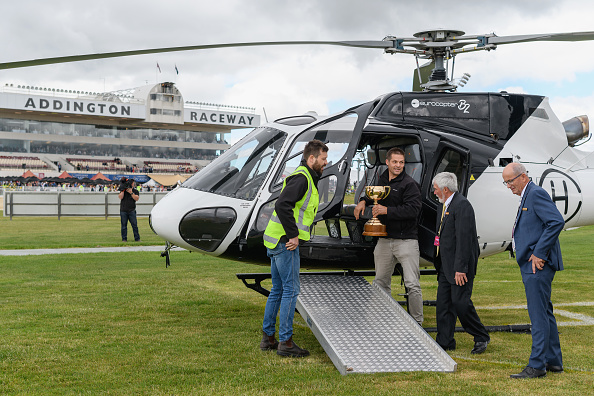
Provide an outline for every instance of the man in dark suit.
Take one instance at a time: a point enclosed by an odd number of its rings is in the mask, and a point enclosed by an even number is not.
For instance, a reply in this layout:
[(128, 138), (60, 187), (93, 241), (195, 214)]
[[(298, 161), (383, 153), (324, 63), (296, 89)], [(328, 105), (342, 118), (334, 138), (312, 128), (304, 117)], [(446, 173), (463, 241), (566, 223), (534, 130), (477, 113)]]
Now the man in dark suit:
[(556, 320), (553, 311), (553, 306), (550, 300), (553, 279), (556, 271), (564, 270), (558, 237), (565, 223), (555, 204), (545, 190), (531, 182), (523, 165), (519, 163), (511, 163), (505, 167), (502, 174), (505, 185), (515, 194), (521, 196), (521, 201), (512, 233), (512, 241), (525, 288), (528, 311), (532, 326), (532, 349), (528, 364), (521, 373), (512, 375), (511, 378), (535, 378), (545, 376), (547, 371), (563, 372), (562, 357)]
[(457, 316), (465, 331), (473, 335), (475, 344), (470, 353), (479, 354), (485, 351), (490, 340), (489, 334), (477, 314), (471, 298), (473, 285), (479, 254), (479, 248), (474, 211), (471, 204), (462, 194), (458, 193), (457, 180), (455, 173), (443, 172), (436, 175), (432, 181), (435, 194), (443, 205), (437, 220), (437, 233), (435, 241), (436, 250), (435, 265), (438, 272), (438, 284), (436, 313), (437, 325), (437, 334), (436, 341), (445, 350), (454, 350), (456, 346), (454, 335)]

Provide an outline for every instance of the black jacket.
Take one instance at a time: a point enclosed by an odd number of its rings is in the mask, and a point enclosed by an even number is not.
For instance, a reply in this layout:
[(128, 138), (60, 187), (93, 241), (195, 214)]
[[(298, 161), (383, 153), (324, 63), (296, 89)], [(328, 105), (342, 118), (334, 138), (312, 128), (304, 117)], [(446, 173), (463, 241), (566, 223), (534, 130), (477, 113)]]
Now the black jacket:
[[(380, 176), (377, 185), (384, 186), (390, 186), (391, 190), (388, 196), (382, 200), (379, 200), (378, 203), (387, 207), (387, 215), (381, 215), (377, 217), (387, 228), (388, 238), (401, 239), (418, 239), (418, 218), (421, 208), (421, 196), (420, 189), (416, 181), (403, 170), (402, 173), (390, 181), (389, 178), (389, 171), (387, 168)], [(374, 201), (364, 196), (367, 205), (372, 205)]]
[(465, 273), (469, 280), (474, 278), (476, 274), (477, 264), (480, 251), (477, 233), (475, 216), (473, 208), (469, 201), (461, 193), (455, 193), (443, 217), (441, 222), (442, 209), (438, 210), (436, 229), (437, 232), (441, 221), (440, 242), (439, 252), (434, 263), (438, 272), (443, 272), (446, 278), (450, 284), (455, 284), (455, 272)]
[[(293, 210), (297, 202), (301, 200), (308, 190), (308, 185), (307, 178), (301, 174), (290, 176), (287, 177), (285, 187), (282, 191), (275, 205), (275, 210), (286, 234), (286, 238), (281, 238), (280, 242), (286, 242), (291, 238), (297, 237), (299, 234), (295, 220)], [(306, 167), (309, 172), (316, 187), (319, 179), (321, 175), (311, 169), (302, 160), (301, 165)]]

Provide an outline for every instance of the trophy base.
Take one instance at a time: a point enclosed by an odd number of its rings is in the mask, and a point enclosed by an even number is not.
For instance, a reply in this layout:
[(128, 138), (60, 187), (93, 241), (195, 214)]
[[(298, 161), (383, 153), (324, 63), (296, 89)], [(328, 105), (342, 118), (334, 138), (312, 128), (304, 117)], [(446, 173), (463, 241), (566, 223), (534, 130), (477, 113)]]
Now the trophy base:
[(386, 226), (380, 223), (381, 224), (370, 224), (366, 223), (364, 226), (364, 231), (361, 235), (368, 236), (386, 236), (388, 235), (386, 231)]

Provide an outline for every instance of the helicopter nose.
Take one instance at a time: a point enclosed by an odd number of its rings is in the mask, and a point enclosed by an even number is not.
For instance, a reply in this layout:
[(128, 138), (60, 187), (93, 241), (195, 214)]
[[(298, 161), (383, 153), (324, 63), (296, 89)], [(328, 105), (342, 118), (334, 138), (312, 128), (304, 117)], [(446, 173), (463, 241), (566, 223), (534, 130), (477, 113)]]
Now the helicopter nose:
[(217, 204), (215, 199), (208, 197), (206, 193), (186, 188), (178, 188), (164, 197), (152, 209), (150, 219), (150, 226), (157, 235), (173, 244), (190, 250), (208, 252), (212, 252), (217, 249), (236, 221), (237, 217), (236, 211), (230, 207)]

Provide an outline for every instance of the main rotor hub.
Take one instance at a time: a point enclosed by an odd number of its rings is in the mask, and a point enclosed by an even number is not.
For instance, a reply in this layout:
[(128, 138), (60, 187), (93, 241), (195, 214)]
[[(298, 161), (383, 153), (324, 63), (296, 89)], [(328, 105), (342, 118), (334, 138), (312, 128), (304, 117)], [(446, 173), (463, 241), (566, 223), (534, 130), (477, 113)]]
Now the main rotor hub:
[(444, 29), (442, 27), (437, 29), (424, 31), (413, 34), (414, 37), (419, 38), (430, 39), (426, 41), (430, 41), (437, 42), (442, 41), (446, 41), (450, 39), (454, 39), (457, 37), (462, 36), (466, 33), (464, 31)]

